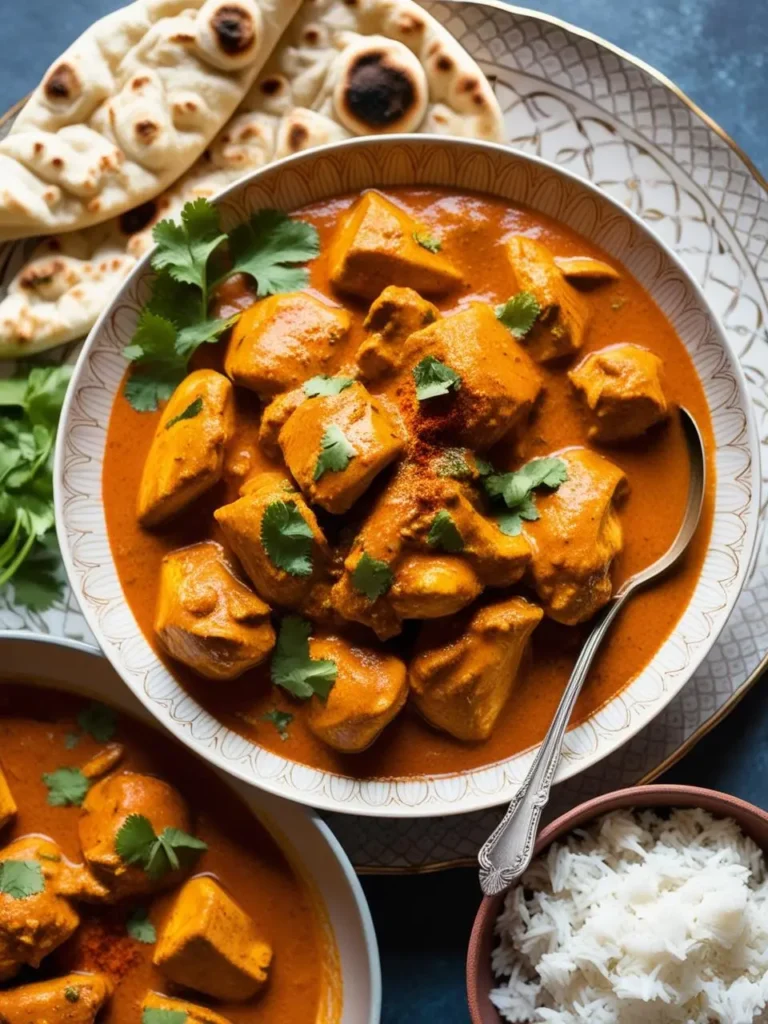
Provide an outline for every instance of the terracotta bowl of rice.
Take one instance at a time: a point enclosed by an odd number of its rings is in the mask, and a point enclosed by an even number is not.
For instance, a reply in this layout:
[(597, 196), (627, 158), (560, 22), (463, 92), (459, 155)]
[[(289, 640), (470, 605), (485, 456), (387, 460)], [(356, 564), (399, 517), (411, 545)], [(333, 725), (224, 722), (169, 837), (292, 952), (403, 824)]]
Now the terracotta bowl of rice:
[(538, 837), (533, 863), (520, 883), (505, 893), (482, 900), (473, 928), (467, 958), (468, 997), (472, 1024), (582, 1024), (705, 1024), (743, 1024), (768, 1020), (768, 813), (735, 797), (698, 787), (654, 785), (617, 791), (584, 803), (550, 824)]

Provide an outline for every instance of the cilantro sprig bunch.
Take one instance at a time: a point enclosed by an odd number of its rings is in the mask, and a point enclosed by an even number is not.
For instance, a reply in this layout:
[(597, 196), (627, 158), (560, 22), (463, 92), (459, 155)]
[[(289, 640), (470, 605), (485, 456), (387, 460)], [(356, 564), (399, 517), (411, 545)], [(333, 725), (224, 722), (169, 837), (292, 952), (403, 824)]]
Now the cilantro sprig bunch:
[(208, 848), (205, 842), (177, 828), (167, 827), (158, 836), (148, 818), (143, 815), (131, 814), (125, 819), (115, 838), (115, 850), (126, 865), (139, 865), (152, 881), (156, 881), (171, 871), (177, 870)]
[(227, 234), (221, 229), (218, 211), (206, 198), (199, 198), (184, 205), (179, 221), (165, 220), (156, 225), (152, 233), (157, 246), (150, 261), (156, 275), (149, 300), (143, 308), (130, 344), (125, 347), (124, 356), (135, 365), (125, 385), (125, 396), (136, 411), (153, 411), (170, 395), (186, 374), (189, 360), (201, 344), (216, 342), (238, 317), (220, 318), (210, 316), (210, 300), (217, 287), (234, 274), (245, 274), (254, 281), (258, 297), (301, 288), (307, 283), (308, 273), (302, 264), (318, 255), (319, 241), (316, 229), (308, 223), (291, 219), (279, 210), (259, 209), (248, 221)]
[(536, 522), (540, 517), (535, 500), (535, 491), (543, 487), (554, 491), (568, 480), (567, 464), (563, 459), (555, 457), (533, 459), (516, 471), (501, 474), (493, 473), (483, 478), (483, 487), (496, 508), (496, 521), (501, 531), (510, 536), (516, 536), (521, 532), (523, 520)]
[(45, 611), (62, 594), (63, 578), (55, 535), (52, 473), (54, 445), (61, 408), (72, 371), (70, 366), (34, 366), (21, 376), (0, 380), (0, 588), (12, 581), (15, 602), (35, 611)]

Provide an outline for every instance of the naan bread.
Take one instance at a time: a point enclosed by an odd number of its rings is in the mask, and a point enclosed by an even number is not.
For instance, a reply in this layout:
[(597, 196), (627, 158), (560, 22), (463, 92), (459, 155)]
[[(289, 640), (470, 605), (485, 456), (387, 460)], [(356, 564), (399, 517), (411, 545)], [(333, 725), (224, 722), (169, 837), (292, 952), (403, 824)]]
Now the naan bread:
[(103, 221), (159, 194), (193, 163), (237, 108), (297, 8), (301, 0), (139, 0), (96, 22), (52, 65), (16, 120), (8, 136), (0, 142), (0, 239), (20, 238), (44, 232), (78, 229)]
[[(43, 252), (43, 262), (50, 257), (50, 247), (68, 254), (63, 271), (55, 276), (60, 288), (35, 285), (41, 258), (24, 267), (10, 285), (8, 297), (0, 303), (0, 358), (12, 358), (74, 340), (87, 332), (136, 260), (152, 247), (152, 227), (161, 219), (177, 216), (186, 202), (199, 196), (211, 197), (243, 176), (276, 159), (354, 135), (379, 134), (383, 131), (417, 131), (501, 140), (502, 115), (492, 89), (475, 62), (442, 26), (411, 0), (306, 0), (236, 113), (193, 167), (166, 192), (103, 225), (50, 240)], [(122, 256), (123, 263), (113, 272), (99, 270), (106, 256)]]

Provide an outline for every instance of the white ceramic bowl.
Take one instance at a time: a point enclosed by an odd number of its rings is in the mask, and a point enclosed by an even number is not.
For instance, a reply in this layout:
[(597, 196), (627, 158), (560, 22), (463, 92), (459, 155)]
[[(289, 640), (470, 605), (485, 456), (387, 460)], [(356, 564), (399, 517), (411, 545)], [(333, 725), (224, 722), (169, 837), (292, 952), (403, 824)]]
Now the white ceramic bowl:
[[(324, 903), (327, 922), (335, 942), (343, 989), (341, 1017), (330, 1009), (319, 1017), (317, 1024), (379, 1024), (381, 1011), (381, 974), (376, 936), (364, 893), (347, 856), (327, 826), (314, 812), (246, 785), (219, 772), (272, 834)], [(61, 690), (108, 704), (148, 724), (154, 724), (152, 717), (124, 685), (95, 648), (82, 644), (23, 633), (2, 633), (0, 637), (0, 662), (2, 666), (2, 682), (26, 681), (30, 684)], [(167, 738), (158, 729), (157, 740), (161, 744)]]
[[(393, 136), (347, 141), (307, 152), (264, 168), (224, 192), (219, 200), (224, 225), (229, 229), (262, 206), (291, 210), (316, 200), (369, 187), (440, 185), (489, 193), (549, 215), (602, 247), (634, 274), (669, 319), (690, 352), (706, 393), (716, 440), (717, 493), (712, 539), (699, 583), (675, 630), (642, 673), (603, 708), (568, 734), (556, 780), (572, 776), (612, 752), (652, 720), (691, 677), (723, 627), (745, 581), (755, 544), (760, 494), (758, 441), (743, 373), (701, 291), (678, 260), (639, 219), (582, 179), (540, 160), (497, 145), (425, 136)], [(193, 700), (155, 656), (126, 604), (111, 556), (101, 496), (101, 480), (109, 413), (126, 365), (120, 352), (131, 336), (151, 272), (146, 258), (127, 280), (115, 301), (94, 327), (79, 360), (62, 416), (55, 472), (56, 509), (59, 537), (72, 587), (93, 632), (120, 675), (153, 714), (187, 744), (216, 765), (268, 791), (336, 812), (401, 817), (464, 813), (509, 801), (529, 767), (534, 753), (530, 750), (487, 768), (438, 777), (360, 781), (296, 764), (233, 733)]]

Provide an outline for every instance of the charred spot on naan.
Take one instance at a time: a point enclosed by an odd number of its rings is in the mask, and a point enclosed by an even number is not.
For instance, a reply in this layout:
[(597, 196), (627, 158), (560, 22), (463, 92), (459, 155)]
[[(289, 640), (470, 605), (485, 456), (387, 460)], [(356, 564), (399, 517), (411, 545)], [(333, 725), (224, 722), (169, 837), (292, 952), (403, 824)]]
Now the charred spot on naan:
[(129, 236), (143, 230), (151, 224), (156, 218), (158, 211), (157, 200), (150, 200), (120, 215), (119, 220), (119, 229), (122, 234)]
[(382, 39), (383, 46), (377, 44), (354, 48), (346, 57), (342, 56), (343, 63), (335, 89), (335, 103), (338, 116), (347, 128), (358, 133), (390, 131), (409, 131), (417, 128), (425, 114), (428, 90), (423, 70), (417, 58), (403, 44)]
[(79, 96), (82, 90), (81, 83), (74, 68), (66, 62), (62, 62), (53, 69), (45, 81), (43, 87), (46, 98), (51, 102), (71, 101)]
[(252, 19), (248, 11), (236, 4), (227, 3), (218, 8), (212, 19), (212, 26), (222, 50), (229, 55), (235, 55), (244, 53), (253, 47), (256, 35)]

